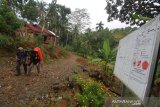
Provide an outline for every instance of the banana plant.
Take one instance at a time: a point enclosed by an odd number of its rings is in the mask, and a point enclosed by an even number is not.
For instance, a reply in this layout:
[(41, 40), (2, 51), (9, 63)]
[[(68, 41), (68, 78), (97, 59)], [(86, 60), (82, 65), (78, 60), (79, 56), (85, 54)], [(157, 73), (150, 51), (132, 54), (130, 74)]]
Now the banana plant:
[(106, 39), (103, 44), (103, 49), (102, 53), (103, 51), (103, 55), (105, 62), (105, 71), (107, 71), (110, 75), (112, 73), (115, 63), (116, 54), (117, 52), (117, 48), (113, 48), (113, 50), (110, 46), (110, 44), (108, 39)]

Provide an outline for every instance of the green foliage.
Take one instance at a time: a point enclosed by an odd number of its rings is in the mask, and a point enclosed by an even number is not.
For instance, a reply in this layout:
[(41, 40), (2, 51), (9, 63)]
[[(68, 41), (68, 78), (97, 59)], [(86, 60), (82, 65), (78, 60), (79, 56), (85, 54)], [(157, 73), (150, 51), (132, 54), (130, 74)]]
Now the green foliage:
[(80, 106), (84, 106), (89, 107), (89, 105), (93, 105), (93, 107), (101, 107), (104, 103), (104, 102), (106, 95), (104, 90), (102, 84), (95, 81), (89, 80), (86, 81), (79, 77), (77, 77), (76, 80), (77, 84), (79, 84), (82, 89), (82, 93), (76, 93), (76, 97), (78, 102)]
[(17, 37), (13, 39), (12, 37), (2, 34), (0, 34), (0, 47), (9, 47), (16, 48), (20, 46), (25, 47), (23, 48), (28, 47), (34, 44), (35, 43), (30, 42), (30, 40), (26, 37)]
[(47, 49), (42, 45), (40, 46), (39, 46), (42, 51), (43, 59), (44, 63), (48, 64), (49, 62), (50, 64), (50, 60), (51, 58)]
[(37, 46), (39, 46), (43, 44), (44, 43), (44, 39), (42, 35), (39, 35), (35, 37), (35, 42)]
[(98, 32), (96, 31), (91, 31), (91, 29), (87, 29), (85, 33), (80, 35), (79, 34), (73, 37), (73, 40), (71, 46), (73, 47), (73, 51), (80, 53), (81, 55), (85, 57), (87, 56), (91, 56), (98, 57), (100, 56), (99, 52), (103, 47), (103, 43), (104, 39), (108, 38), (110, 41), (114, 41), (112, 39), (111, 31), (110, 33), (109, 28), (108, 30), (107, 28), (103, 30)]
[(66, 57), (68, 54), (68, 52), (66, 48), (64, 47), (63, 46), (61, 52), (62, 56)]
[(151, 18), (142, 16), (143, 15), (134, 14), (133, 13), (132, 18), (140, 20), (148, 21), (152, 19)]
[(68, 36), (68, 32), (69, 34), (68, 30), (69, 30), (68, 26), (69, 22), (68, 24), (68, 20), (67, 16), (71, 13), (70, 8), (68, 8), (59, 4), (57, 4), (55, 0), (53, 0), (49, 5), (47, 13), (49, 13), (46, 16), (46, 20), (48, 24), (48, 29), (50, 29), (56, 33), (56, 35), (60, 36), (59, 37), (58, 40), (61, 45), (65, 45), (63, 44), (67, 45), (68, 41), (67, 41), (69, 37)]
[(111, 48), (110, 45), (109, 41), (108, 39), (104, 40), (103, 47), (103, 48), (100, 52), (99, 54), (101, 54), (101, 58), (96, 59), (98, 58), (92, 59), (92, 63), (96, 63), (102, 66), (106, 72), (107, 76), (108, 74), (111, 75), (113, 74), (113, 72), (115, 61), (117, 50), (117, 48)]
[(26, 37), (17, 37), (13, 39), (12, 37), (5, 35), (0, 34), (0, 47), (10, 47), (15, 48), (21, 46), (25, 47), (28, 43), (29, 45), (27, 46), (31, 45), (31, 44)]
[(109, 56), (111, 51), (109, 41), (110, 40), (106, 39), (103, 44), (103, 50), (105, 55), (105, 59), (108, 59)]
[(12, 38), (10, 40), (10, 45), (11, 43), (10, 47), (15, 48), (20, 47), (20, 46), (24, 48), (30, 48), (34, 46), (35, 46), (36, 43), (35, 43), (33, 39), (35, 38), (31, 38), (28, 36), (22, 36), (24, 37), (18, 36), (18, 37)]
[(10, 43), (10, 38), (8, 36), (0, 34), (0, 47), (4, 47), (9, 45)]
[(135, 28), (127, 27), (126, 28), (116, 29), (111, 30), (113, 39), (111, 40), (113, 40), (111, 44), (111, 47), (117, 47), (120, 40), (121, 39), (136, 29), (136, 26)]
[(100, 22), (96, 24), (98, 26), (96, 28), (98, 32), (103, 30), (104, 23), (103, 25), (102, 21), (100, 21)]
[(107, 66), (106, 70), (109, 69), (107, 70), (112, 70), (113, 72), (114, 65), (116, 60), (117, 48), (113, 48), (110, 53), (107, 59), (105, 59), (106, 63), (106, 68)]
[(49, 43), (48, 47), (49, 49), (48, 54), (51, 56), (49, 57), (54, 57), (55, 49), (55, 45), (53, 43)]
[(156, 0), (107, 0), (107, 5), (105, 9), (106, 9), (107, 13), (108, 15), (109, 13), (108, 21), (112, 21), (118, 19), (122, 22), (126, 22), (128, 24), (130, 23), (132, 25), (136, 25), (140, 26), (146, 23), (149, 18), (153, 18), (159, 14), (160, 12), (159, 10), (160, 6), (160, 1)]
[(158, 64), (156, 72), (156, 77), (159, 77), (160, 75), (160, 61), (159, 59)]
[(91, 63), (93, 63), (97, 64), (103, 60), (99, 58), (94, 58), (94, 59), (90, 57), (87, 58), (89, 59)]
[(46, 14), (47, 8), (45, 7), (49, 5), (44, 1), (37, 1), (37, 3), (38, 9), (37, 7), (38, 11), (38, 14), (39, 18), (38, 19), (41, 25), (44, 25), (46, 23), (45, 20), (46, 16), (47, 12)]
[(73, 47), (69, 45), (66, 45), (64, 48), (68, 51), (73, 51)]
[(49, 49), (54, 50), (55, 49), (55, 45), (53, 43), (49, 43)]
[(134, 29), (133, 29), (129, 27), (126, 28), (110, 30), (106, 28), (98, 32), (96, 31), (92, 31), (91, 29), (87, 29), (85, 33), (83, 34), (77, 34), (77, 35), (72, 37), (72, 44), (70, 46), (72, 47), (72, 51), (76, 52), (80, 55), (85, 56), (83, 57), (90, 56), (96, 58), (107, 59), (107, 57), (113, 57), (109, 59), (114, 59), (113, 56), (117, 53), (111, 50), (116, 50), (115, 48), (118, 46), (119, 40), (126, 36), (129, 33)]
[(38, 15), (37, 1), (36, 3), (34, 0), (30, 0), (27, 2), (28, 3), (23, 6), (23, 11), (21, 11), (22, 17), (25, 18), (26, 18), (30, 21), (37, 21)]
[(16, 29), (17, 29), (24, 23), (20, 20), (19, 20), (9, 7), (5, 5), (0, 4), (0, 33), (4, 33), (8, 35), (13, 35), (14, 34)]
[(100, 65), (104, 70), (105, 68), (106, 61), (104, 59), (98, 58), (90, 58), (92, 57), (86, 59), (90, 60), (89, 61), (89, 63), (94, 64)]

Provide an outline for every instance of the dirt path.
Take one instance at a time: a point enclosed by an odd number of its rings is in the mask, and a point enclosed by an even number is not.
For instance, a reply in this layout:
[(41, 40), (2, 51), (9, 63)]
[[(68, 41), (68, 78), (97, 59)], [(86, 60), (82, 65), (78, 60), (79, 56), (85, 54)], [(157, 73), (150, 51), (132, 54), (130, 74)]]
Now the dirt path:
[(70, 75), (72, 71), (76, 69), (76, 64), (77, 66), (76, 59), (79, 57), (70, 53), (68, 57), (66, 58), (55, 60), (48, 64), (43, 65), (43, 68), (39, 75), (37, 75), (36, 67), (33, 68), (31, 76), (26, 76), (23, 74), (20, 76), (14, 76), (13, 67), (11, 68), (0, 68), (0, 107), (17, 107), (18, 104), (23, 103), (23, 104), (33, 98), (37, 98), (39, 97), (38, 95), (46, 94), (50, 92), (52, 84), (59, 83), (65, 84), (66, 80), (66, 78)]

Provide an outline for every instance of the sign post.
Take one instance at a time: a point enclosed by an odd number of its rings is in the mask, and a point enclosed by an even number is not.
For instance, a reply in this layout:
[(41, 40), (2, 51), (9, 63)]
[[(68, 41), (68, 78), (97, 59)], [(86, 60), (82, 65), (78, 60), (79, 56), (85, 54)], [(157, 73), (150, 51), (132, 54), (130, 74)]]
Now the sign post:
[[(160, 46), (159, 44), (159, 48), (158, 51), (159, 49), (156, 62), (156, 66), (154, 72), (152, 81), (151, 85), (151, 89), (154, 85), (154, 81), (156, 78), (156, 74), (158, 63), (158, 61), (160, 57)], [(151, 90), (149, 93), (149, 98), (146, 105), (149, 107), (150, 105), (150, 98), (152, 94)]]
[[(122, 101), (125, 95), (126, 86), (122, 83), (121, 86), (121, 99)], [(122, 102), (121, 104), (120, 102), (119, 107), (123, 107)]]
[(120, 40), (118, 50), (114, 72), (115, 76), (119, 78), (125, 86), (129, 88), (132, 92), (134, 92), (143, 103), (145, 105), (147, 105), (148, 100), (151, 86), (153, 78), (154, 72), (156, 65), (157, 57), (159, 49), (160, 37), (160, 14), (159, 16), (153, 19), (135, 31), (131, 33), (127, 36)]

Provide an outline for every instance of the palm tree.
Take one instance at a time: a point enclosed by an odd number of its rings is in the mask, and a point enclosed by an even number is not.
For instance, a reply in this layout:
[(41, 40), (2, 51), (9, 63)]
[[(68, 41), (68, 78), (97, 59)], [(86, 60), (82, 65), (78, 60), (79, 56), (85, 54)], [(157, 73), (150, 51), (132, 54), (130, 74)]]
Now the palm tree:
[(59, 34), (59, 38), (58, 38), (61, 42), (63, 44), (67, 44), (68, 42), (68, 38), (69, 36), (67, 35), (69, 30), (68, 29), (68, 20), (67, 15), (71, 13), (70, 9), (66, 7), (59, 4), (56, 4), (55, 0), (53, 0), (52, 3), (49, 4), (47, 16), (47, 21), (50, 23), (49, 28), (50, 29), (52, 29), (58, 36)]
[(48, 25), (49, 29), (53, 30), (56, 34), (58, 34), (58, 30), (57, 30), (59, 26), (58, 20), (59, 18), (58, 13), (56, 7), (56, 2), (57, 1), (53, 0), (52, 1), (49, 5), (47, 9), (47, 14), (46, 21), (50, 23), (49, 27)]
[(104, 23), (103, 25), (102, 21), (100, 21), (100, 22), (95, 25), (97, 25), (96, 28), (98, 32), (103, 30)]
[(47, 3), (43, 1), (40, 1), (42, 2), (37, 1), (38, 9), (39, 19), (39, 23), (45, 25), (43, 24), (47, 22), (45, 22), (47, 11), (46, 13), (46, 9)]

